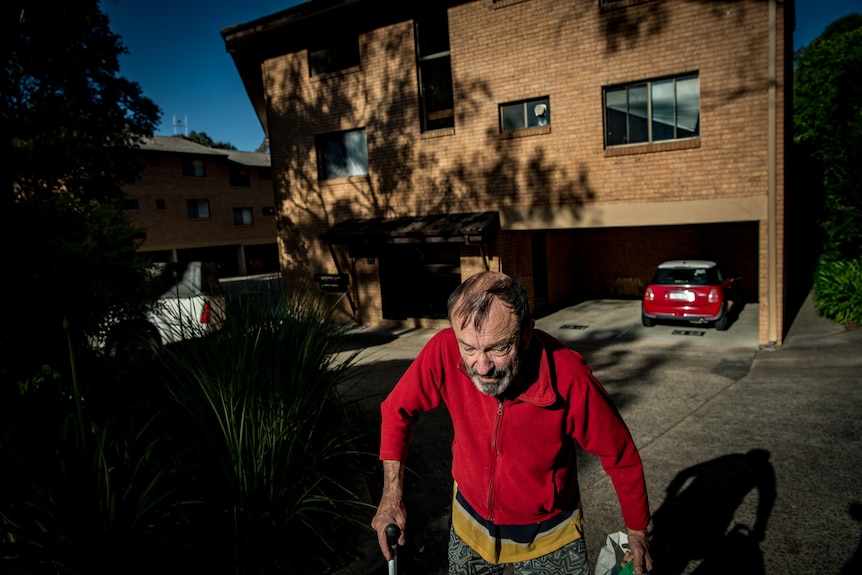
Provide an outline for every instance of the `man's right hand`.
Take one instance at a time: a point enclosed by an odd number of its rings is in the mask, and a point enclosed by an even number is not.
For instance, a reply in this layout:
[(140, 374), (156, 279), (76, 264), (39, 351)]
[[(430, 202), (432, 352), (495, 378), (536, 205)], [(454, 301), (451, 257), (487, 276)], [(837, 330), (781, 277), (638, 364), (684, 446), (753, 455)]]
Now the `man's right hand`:
[(401, 462), (388, 460), (383, 462), (383, 470), (384, 474), (383, 491), (379, 505), (371, 524), (372, 528), (377, 532), (379, 545), (384, 556), (388, 561), (393, 558), (391, 550), (388, 544), (385, 532), (387, 526), (394, 524), (398, 526), (401, 533), (397, 544), (402, 547), (406, 541), (405, 536), (407, 516), (402, 496), (403, 478), (403, 467)]

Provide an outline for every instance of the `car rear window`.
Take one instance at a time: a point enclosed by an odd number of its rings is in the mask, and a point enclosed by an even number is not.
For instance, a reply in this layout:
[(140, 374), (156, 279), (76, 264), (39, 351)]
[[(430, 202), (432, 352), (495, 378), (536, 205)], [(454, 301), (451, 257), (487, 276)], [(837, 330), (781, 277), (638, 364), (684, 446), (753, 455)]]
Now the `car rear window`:
[(662, 285), (691, 285), (696, 286), (715, 285), (720, 283), (719, 274), (716, 267), (710, 268), (661, 268), (657, 270), (651, 283)]

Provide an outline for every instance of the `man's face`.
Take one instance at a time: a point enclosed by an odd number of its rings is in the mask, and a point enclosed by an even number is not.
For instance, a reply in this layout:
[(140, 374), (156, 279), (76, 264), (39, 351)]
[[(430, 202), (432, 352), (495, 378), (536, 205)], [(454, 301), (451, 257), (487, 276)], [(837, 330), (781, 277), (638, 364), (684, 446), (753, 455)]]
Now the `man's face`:
[(516, 314), (496, 299), (492, 305), (488, 318), (481, 330), (476, 330), (471, 320), (462, 329), (463, 317), (453, 317), (453, 328), (459, 347), (460, 354), (468, 374), (476, 386), (482, 393), (498, 396), (506, 390), (518, 373), (520, 352), (525, 346), (523, 335), (529, 340), (529, 334), (520, 334)]

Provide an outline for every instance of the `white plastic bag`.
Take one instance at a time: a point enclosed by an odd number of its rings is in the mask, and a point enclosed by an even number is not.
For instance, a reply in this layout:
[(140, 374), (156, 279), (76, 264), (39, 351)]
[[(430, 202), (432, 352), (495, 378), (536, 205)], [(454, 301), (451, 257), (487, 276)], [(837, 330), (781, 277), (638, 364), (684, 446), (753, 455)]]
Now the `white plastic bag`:
[(628, 550), (628, 537), (626, 532), (620, 532), (608, 534), (605, 544), (600, 551), (597, 562), (595, 571), (595, 575), (621, 575), (631, 572), (631, 568), (625, 563), (624, 558), (625, 554)]

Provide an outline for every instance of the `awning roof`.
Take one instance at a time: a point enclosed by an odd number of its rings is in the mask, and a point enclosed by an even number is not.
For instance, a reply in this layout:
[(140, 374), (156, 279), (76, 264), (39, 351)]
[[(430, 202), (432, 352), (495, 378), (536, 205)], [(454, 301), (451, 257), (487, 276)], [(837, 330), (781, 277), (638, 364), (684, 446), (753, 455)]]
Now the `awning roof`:
[(330, 244), (349, 244), (450, 243), (478, 243), (486, 241), (499, 230), (500, 225), (498, 211), (478, 212), (383, 218), (357, 218), (345, 220), (335, 225), (319, 237)]

